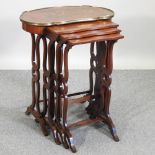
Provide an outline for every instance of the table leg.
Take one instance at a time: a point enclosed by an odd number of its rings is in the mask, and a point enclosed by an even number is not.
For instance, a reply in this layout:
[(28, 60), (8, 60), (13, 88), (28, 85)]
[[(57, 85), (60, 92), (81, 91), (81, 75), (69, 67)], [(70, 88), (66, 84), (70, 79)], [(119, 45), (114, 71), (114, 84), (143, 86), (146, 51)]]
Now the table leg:
[[(62, 143), (65, 148), (68, 149), (70, 148), (72, 152), (76, 152), (76, 149), (74, 145), (73, 138), (69, 130), (67, 123), (67, 118), (68, 100), (68, 95), (67, 97), (68, 89), (67, 83), (68, 81), (68, 54), (69, 48), (70, 47), (66, 46), (64, 52), (63, 49), (63, 43), (59, 42), (58, 43), (56, 49), (56, 76), (57, 74), (56, 83), (56, 87), (55, 92), (56, 96), (55, 113), (55, 119), (56, 133), (56, 137), (58, 141), (58, 145)], [(62, 69), (64, 66), (64, 74), (62, 73)]]
[(64, 99), (63, 106), (63, 117), (62, 115), (63, 120), (64, 136), (64, 141), (67, 147), (68, 146), (71, 150), (71, 151), (75, 153), (76, 151), (76, 150), (73, 137), (71, 133), (70, 132), (67, 121), (67, 117), (68, 103), (68, 95), (67, 97), (68, 89), (68, 80), (69, 76), (68, 65), (68, 54), (69, 50), (71, 47), (67, 45), (66, 46), (64, 52), (64, 78), (62, 79), (63, 89), (63, 95)]
[[(95, 98), (92, 100), (90, 100), (88, 107), (86, 109), (87, 113), (89, 114), (90, 118), (95, 118), (101, 113), (102, 113), (103, 106), (102, 102), (102, 98), (100, 94), (101, 80), (101, 71), (100, 71), (104, 63), (104, 59), (105, 55), (104, 51), (102, 51), (100, 52), (97, 47), (98, 42), (97, 44), (96, 42), (96, 54), (95, 53), (94, 45), (95, 43), (91, 43), (91, 52), (90, 50), (91, 55), (90, 64), (91, 68), (90, 69), (90, 73), (91, 73), (89, 77), (90, 77), (90, 89), (93, 94), (94, 94)], [(100, 42), (100, 47), (101, 45), (103, 50), (104, 49), (106, 48), (104, 42), (102, 42), (102, 45)], [(94, 73), (94, 77), (93, 75)]]
[(30, 109), (34, 110), (36, 101), (35, 92), (35, 81), (33, 79), (34, 79), (34, 75), (35, 71), (33, 66), (34, 66), (35, 57), (36, 43), (35, 35), (33, 34), (31, 34), (32, 42), (32, 57), (31, 55), (32, 61), (31, 59), (32, 62), (32, 103), (28, 108), (26, 112), (27, 115), (31, 115), (29, 114), (31, 113), (29, 109)]
[(90, 63), (90, 67), (91, 65), (89, 72), (89, 80), (90, 90), (89, 88), (90, 92), (89, 95), (92, 95), (93, 93), (93, 88), (94, 90), (93, 85), (94, 82), (93, 77), (94, 67), (93, 66), (93, 62), (95, 58), (94, 49), (94, 43), (95, 42), (91, 43), (90, 48), (90, 56), (91, 54)]
[(56, 133), (56, 137), (58, 141), (57, 145), (58, 144), (64, 143), (63, 142), (63, 134), (61, 122), (61, 103), (62, 105), (61, 100), (61, 80), (60, 82), (62, 71), (62, 65), (63, 49), (62, 51), (63, 47), (63, 44), (59, 43), (58, 43), (56, 49), (56, 85), (55, 92), (56, 96), (55, 103), (55, 119)]
[[(56, 143), (59, 143), (57, 138), (56, 137), (56, 131), (54, 119), (55, 102), (54, 93), (54, 86), (55, 88), (54, 80), (56, 80), (55, 77), (55, 40), (51, 39), (48, 44), (48, 48), (47, 51), (44, 52), (43, 57), (43, 83), (44, 81), (43, 88), (43, 99), (46, 104), (48, 102), (48, 117), (46, 121), (52, 132), (54, 139)], [(48, 95), (48, 99), (47, 101), (47, 97)]]
[[(91, 59), (90, 61), (91, 67), (90, 71), (95, 73), (95, 79), (94, 90), (93, 90), (95, 97), (95, 99), (90, 101), (90, 102), (86, 110), (90, 117), (91, 118), (101, 117), (103, 120), (103, 122), (107, 124), (115, 141), (119, 141), (119, 139), (117, 135), (116, 130), (114, 123), (113, 123), (109, 113), (110, 100), (111, 96), (111, 91), (110, 87), (112, 79), (111, 76), (112, 71), (113, 67), (113, 60), (112, 58), (113, 46), (115, 42), (116, 41), (105, 41), (101, 42), (97, 42), (96, 45), (96, 54), (95, 56), (94, 49), (94, 43), (91, 44)], [(93, 73), (91, 73), (90, 76), (90, 83), (92, 89), (93, 81)]]
[(102, 75), (103, 73), (102, 84), (103, 91), (102, 95), (104, 95), (103, 100), (104, 98), (104, 104), (103, 113), (104, 113), (106, 117), (106, 121), (105, 119), (102, 120), (106, 122), (110, 130), (114, 140), (117, 141), (119, 141), (119, 138), (118, 138), (115, 126), (110, 116), (109, 110), (111, 94), (111, 88), (112, 76), (111, 76), (113, 68), (113, 46), (116, 41), (107, 41), (107, 52), (106, 61), (106, 65), (105, 67), (107, 68), (103, 69)]
[[(45, 119), (45, 117), (47, 109), (47, 103), (45, 102), (40, 100), (40, 42), (41, 38), (43, 41), (44, 51), (45, 53), (47, 49), (47, 45), (46, 38), (44, 36), (38, 35), (36, 39), (34, 34), (31, 34), (32, 40), (32, 103), (27, 109), (26, 113), (27, 115), (31, 114), (35, 117), (37, 122), (39, 122), (40, 125), (43, 133), (46, 137), (48, 135), (48, 131), (46, 127), (47, 125)], [(43, 102), (43, 109), (41, 112), (40, 104)]]

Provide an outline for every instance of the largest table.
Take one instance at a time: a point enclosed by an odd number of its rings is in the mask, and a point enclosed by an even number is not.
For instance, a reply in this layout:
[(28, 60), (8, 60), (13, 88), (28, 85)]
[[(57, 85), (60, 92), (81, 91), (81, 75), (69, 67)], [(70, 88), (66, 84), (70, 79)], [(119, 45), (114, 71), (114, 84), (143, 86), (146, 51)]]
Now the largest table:
[[(31, 33), (32, 41), (32, 104), (27, 108), (26, 115), (32, 114), (35, 118), (36, 122), (40, 124), (43, 134), (47, 136), (50, 130), (53, 134), (54, 139), (57, 144), (62, 144), (66, 149), (70, 148), (72, 152), (76, 152), (74, 141), (70, 129), (80, 126), (86, 125), (95, 122), (101, 122), (107, 124), (115, 141), (120, 141), (117, 135), (115, 126), (110, 116), (109, 109), (111, 94), (111, 90), (110, 86), (112, 81), (111, 75), (113, 67), (113, 57), (112, 55), (114, 42), (124, 37), (120, 34), (121, 30), (118, 29), (118, 24), (112, 22), (112, 18), (114, 15), (113, 11), (102, 7), (80, 6), (67, 6), (63, 7), (51, 7), (24, 12), (19, 19), (22, 21), (22, 26), (24, 30)], [(90, 42), (90, 64), (89, 77), (90, 85), (88, 90), (74, 93), (68, 95), (68, 80), (69, 76), (68, 61), (68, 54), (70, 49), (76, 45), (85, 44)], [(72, 124), (67, 124), (67, 116), (68, 106), (71, 104), (83, 104), (89, 101), (89, 105), (86, 109), (89, 118)], [(43, 86), (40, 84), (40, 59), (43, 59)], [(40, 45), (41, 39), (43, 42), (43, 53), (40, 54)], [(43, 94), (43, 99), (41, 99), (41, 90)], [(43, 58), (39, 56), (43, 54)]]

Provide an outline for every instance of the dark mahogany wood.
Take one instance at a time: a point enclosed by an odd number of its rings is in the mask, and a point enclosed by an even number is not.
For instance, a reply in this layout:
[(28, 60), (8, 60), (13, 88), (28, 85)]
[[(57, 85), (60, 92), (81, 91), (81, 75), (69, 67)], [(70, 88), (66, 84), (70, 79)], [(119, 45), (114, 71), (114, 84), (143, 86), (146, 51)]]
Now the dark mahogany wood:
[[(72, 152), (76, 152), (75, 143), (72, 135), (70, 131), (70, 128), (78, 127), (90, 124), (90, 123), (99, 122), (107, 124), (115, 141), (120, 141), (117, 135), (115, 126), (110, 116), (109, 110), (111, 94), (111, 88), (110, 88), (112, 80), (111, 76), (113, 68), (113, 46), (116, 41), (124, 37), (120, 34), (121, 30), (118, 29), (118, 24), (113, 23), (111, 20), (99, 20), (97, 21), (85, 22), (55, 26), (37, 26), (33, 25), (23, 22), (23, 29), (26, 31), (31, 33), (32, 41), (32, 103), (27, 109), (26, 114), (32, 114), (40, 125), (44, 135), (48, 135), (49, 127), (53, 135), (55, 141), (58, 145), (62, 144), (66, 149), (71, 149)], [(90, 62), (89, 79), (90, 83), (89, 90), (68, 94), (68, 81), (69, 77), (68, 58), (70, 49), (76, 45), (85, 44), (90, 43), (90, 56), (91, 54)], [(67, 116), (68, 109), (70, 104), (82, 104), (86, 102), (87, 100), (89, 103), (88, 108), (87, 106), (86, 111), (89, 117), (88, 119), (73, 123), (68, 125)], [(43, 42), (43, 86), (40, 86), (40, 43), (41, 39)], [(43, 93), (43, 99), (40, 98), (40, 93), (41, 89)]]
[(61, 36), (61, 40), (63, 40), (63, 38), (67, 38), (68, 40), (75, 39), (85, 38), (92, 37), (95, 35), (98, 36), (100, 36), (108, 34), (112, 34), (115, 33), (113, 34), (118, 33), (122, 31), (116, 28), (108, 28), (110, 29), (107, 28), (105, 29), (100, 29), (92, 31), (84, 31), (77, 33), (76, 31), (76, 34), (71, 34), (73, 33), (69, 34), (62, 34)]
[(72, 124), (71, 124), (67, 127), (71, 128), (74, 128), (84, 126), (89, 124), (99, 122), (104, 120), (100, 117), (95, 117), (97, 118), (90, 119), (82, 120), (78, 122), (76, 122)]
[[(43, 102), (40, 102), (40, 46), (40, 42), (41, 38), (43, 40), (44, 52), (45, 54), (47, 49), (47, 44), (45, 36), (39, 35), (36, 37), (35, 38), (35, 34), (31, 34), (32, 40), (32, 102), (31, 106), (28, 107), (26, 113), (28, 116), (31, 112), (32, 113), (38, 122), (39, 122), (44, 135), (46, 136), (48, 135), (48, 131), (46, 127), (47, 123), (46, 125), (45, 117), (47, 110), (47, 103), (44, 97)], [(43, 110), (42, 112), (39, 105), (43, 103)]]

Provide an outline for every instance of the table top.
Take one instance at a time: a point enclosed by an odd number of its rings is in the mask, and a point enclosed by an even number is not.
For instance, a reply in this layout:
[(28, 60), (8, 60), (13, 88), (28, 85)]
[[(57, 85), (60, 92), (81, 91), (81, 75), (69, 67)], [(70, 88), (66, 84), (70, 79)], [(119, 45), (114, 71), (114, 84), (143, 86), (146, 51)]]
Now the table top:
[(20, 15), (20, 20), (24, 23), (26, 23), (30, 25), (41, 26), (46, 26), (61, 25), (66, 24), (83, 22), (92, 21), (103, 20), (107, 20), (111, 19), (114, 15), (114, 13), (112, 10), (105, 8), (101, 7), (83, 6), (65, 6), (61, 7), (52, 7), (44, 8), (28, 11), (23, 12), (21, 16)]

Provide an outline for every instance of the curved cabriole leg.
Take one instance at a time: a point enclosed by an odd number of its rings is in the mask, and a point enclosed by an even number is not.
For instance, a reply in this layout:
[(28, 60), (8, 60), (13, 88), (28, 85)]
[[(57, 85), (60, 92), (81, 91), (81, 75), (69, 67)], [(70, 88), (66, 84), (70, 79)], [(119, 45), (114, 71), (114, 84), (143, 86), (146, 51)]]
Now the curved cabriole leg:
[(63, 95), (64, 99), (63, 108), (63, 121), (64, 135), (64, 139), (65, 147), (66, 149), (70, 148), (73, 153), (77, 152), (75, 147), (74, 140), (72, 136), (68, 127), (67, 121), (67, 117), (68, 101), (68, 95), (67, 97), (68, 89), (68, 83), (67, 85), (68, 81), (69, 74), (68, 69), (68, 54), (70, 47), (69, 45), (66, 45), (64, 52), (64, 77), (62, 81), (63, 87)]
[(31, 34), (32, 38), (32, 104), (31, 106), (27, 108), (26, 114), (30, 114), (31, 113), (35, 118), (36, 120), (40, 125), (43, 133), (46, 137), (48, 135), (48, 131), (46, 127), (47, 125), (46, 120), (45, 122), (45, 117), (47, 109), (47, 103), (45, 102), (43, 102), (43, 111), (41, 111), (40, 104), (41, 104), (40, 97), (40, 42), (41, 38), (43, 40), (44, 54), (47, 50), (47, 45), (46, 38), (44, 36), (38, 35), (36, 39), (34, 34)]
[[(115, 126), (110, 116), (109, 110), (111, 94), (111, 89), (110, 87), (112, 80), (111, 76), (113, 68), (113, 54), (112, 56), (113, 50), (113, 46), (115, 42), (116, 41), (107, 41), (106, 43), (105, 41), (106, 49), (104, 51), (103, 63), (100, 71), (101, 75), (101, 86), (100, 90), (101, 92), (103, 113), (100, 114), (103, 119), (103, 122), (107, 124), (115, 141), (119, 141), (119, 139), (117, 135)], [(100, 42), (98, 43), (97, 44), (98, 52), (103, 52), (102, 46)]]

